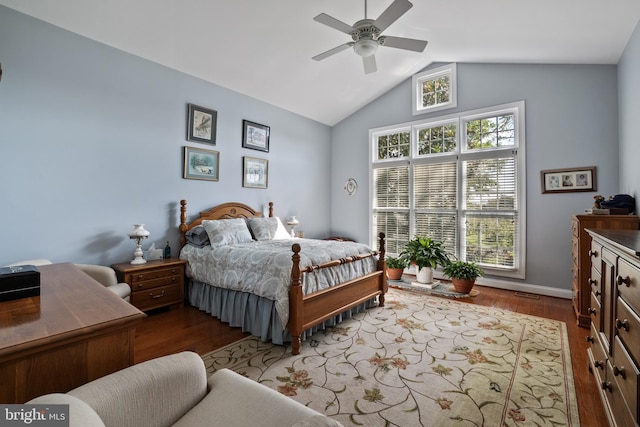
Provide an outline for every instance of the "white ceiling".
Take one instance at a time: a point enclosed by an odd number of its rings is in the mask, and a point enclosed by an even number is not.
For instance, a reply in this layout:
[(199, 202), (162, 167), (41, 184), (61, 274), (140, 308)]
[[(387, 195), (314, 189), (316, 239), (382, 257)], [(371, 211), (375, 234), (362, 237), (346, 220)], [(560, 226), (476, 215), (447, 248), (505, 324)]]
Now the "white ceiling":
[[(328, 125), (333, 125), (433, 62), (587, 63), (592, 64), (617, 64), (627, 42), (640, 18), (640, 0), (412, 0), (414, 7), (383, 32), (387, 35), (428, 40), (429, 44), (422, 54), (382, 46), (376, 54), (378, 72), (364, 75), (362, 60), (350, 49), (317, 63), (311, 57), (351, 40), (348, 35), (313, 21), (313, 17), (323, 12), (350, 25), (364, 17), (364, 0), (0, 0), (1, 4), (108, 45), (253, 97)], [(391, 4), (393, 0), (368, 0), (368, 18), (375, 19)]]

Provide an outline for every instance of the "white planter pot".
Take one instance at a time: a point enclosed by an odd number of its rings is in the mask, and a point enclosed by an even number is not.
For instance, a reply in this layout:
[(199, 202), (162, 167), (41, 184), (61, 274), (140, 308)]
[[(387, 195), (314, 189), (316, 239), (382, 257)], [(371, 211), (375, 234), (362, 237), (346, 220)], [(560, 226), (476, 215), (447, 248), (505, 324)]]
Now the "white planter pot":
[(416, 278), (417, 282), (420, 283), (429, 284), (433, 282), (433, 269), (430, 267), (423, 267), (417, 271)]

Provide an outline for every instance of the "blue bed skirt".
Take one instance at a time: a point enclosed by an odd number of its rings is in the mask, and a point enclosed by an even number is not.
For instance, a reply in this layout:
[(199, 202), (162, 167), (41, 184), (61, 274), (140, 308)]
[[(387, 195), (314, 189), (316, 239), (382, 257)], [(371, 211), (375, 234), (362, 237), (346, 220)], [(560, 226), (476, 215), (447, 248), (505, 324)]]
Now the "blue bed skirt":
[[(291, 342), (290, 334), (287, 329), (282, 326), (279, 317), (276, 312), (274, 301), (249, 293), (214, 287), (205, 283), (189, 279), (187, 289), (188, 300), (191, 305), (234, 327), (241, 327), (243, 332), (248, 332), (255, 336), (260, 337), (262, 341), (281, 345)], [(304, 340), (310, 337), (316, 332), (332, 327), (357, 313), (378, 305), (375, 298), (340, 314), (318, 325), (303, 332), (301, 339)]]

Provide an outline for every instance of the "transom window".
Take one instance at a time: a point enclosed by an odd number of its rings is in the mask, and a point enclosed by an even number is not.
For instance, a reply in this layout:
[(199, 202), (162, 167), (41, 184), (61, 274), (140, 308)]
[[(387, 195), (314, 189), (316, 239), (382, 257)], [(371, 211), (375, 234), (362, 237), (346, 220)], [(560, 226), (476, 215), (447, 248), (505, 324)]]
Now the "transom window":
[(417, 235), (443, 241), (446, 249), (458, 259), (476, 262), (489, 274), (523, 278), (525, 254), (524, 115), (524, 102), (511, 104), (370, 131), (373, 155), (371, 163), (372, 195), (371, 201), (372, 219), (371, 235), (372, 241), (381, 231), (387, 235), (387, 253), (399, 254), (407, 241)]
[(457, 106), (456, 77), (456, 64), (450, 64), (445, 66), (433, 69), (414, 75), (412, 79), (413, 93), (412, 99), (413, 105), (413, 114), (416, 115), (448, 108), (453, 108)]

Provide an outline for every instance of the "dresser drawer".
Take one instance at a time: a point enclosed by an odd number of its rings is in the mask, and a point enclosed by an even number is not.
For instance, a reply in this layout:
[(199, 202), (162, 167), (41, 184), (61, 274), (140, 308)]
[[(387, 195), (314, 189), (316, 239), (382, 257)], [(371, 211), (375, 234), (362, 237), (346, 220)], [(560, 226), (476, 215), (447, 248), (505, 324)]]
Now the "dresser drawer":
[(148, 310), (170, 304), (181, 302), (181, 285), (172, 285), (155, 288), (150, 290), (132, 292), (131, 297), (131, 303), (142, 311)]
[(616, 281), (619, 294), (629, 305), (633, 310), (640, 312), (640, 269), (634, 265), (621, 258), (618, 263), (618, 276), (616, 277)]
[(589, 255), (591, 260), (591, 264), (594, 269), (595, 267), (597, 271), (601, 271), (601, 266), (603, 249), (600, 243), (592, 241), (589, 251)]
[(627, 406), (616, 379), (614, 379), (613, 369), (611, 363), (607, 363), (607, 370), (608, 380), (602, 383), (602, 387), (605, 391), (605, 395), (611, 412), (615, 415), (615, 427), (637, 427), (637, 424), (631, 412)]
[(638, 377), (640, 374), (638, 368), (632, 360), (622, 344), (618, 336), (614, 340), (614, 348), (612, 368), (613, 376), (622, 395), (634, 420), (637, 420), (638, 412)]
[(600, 272), (592, 266), (589, 282), (591, 289), (592, 294), (596, 297), (599, 303), (602, 304), (602, 290), (600, 280)]
[(640, 319), (636, 313), (619, 297), (616, 301), (616, 314), (615, 325), (618, 335), (630, 353), (631, 357), (638, 363), (640, 363)]
[(156, 268), (132, 273), (132, 285), (136, 286), (135, 285), (140, 282), (143, 282), (174, 275), (177, 276), (184, 276), (184, 270), (182, 266), (171, 266), (173, 267), (161, 268)]
[(591, 318), (591, 322), (599, 331), (603, 330), (602, 320), (601, 305), (596, 297), (592, 292), (591, 297), (591, 302), (589, 307), (588, 312)]
[(572, 240), (572, 261), (574, 265), (577, 265), (579, 262), (580, 249), (579, 240), (577, 237), (573, 237)]
[(590, 344), (590, 354), (592, 358), (590, 361), (598, 384), (600, 384), (605, 377), (607, 357), (604, 347), (600, 339), (599, 332), (592, 322), (590, 333), (588, 340)]

